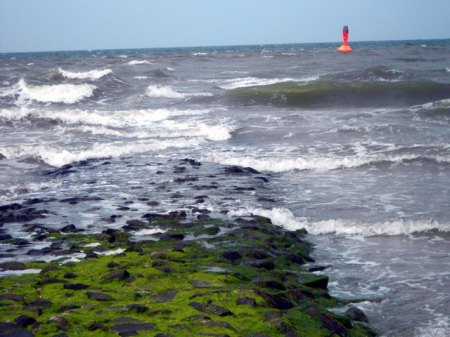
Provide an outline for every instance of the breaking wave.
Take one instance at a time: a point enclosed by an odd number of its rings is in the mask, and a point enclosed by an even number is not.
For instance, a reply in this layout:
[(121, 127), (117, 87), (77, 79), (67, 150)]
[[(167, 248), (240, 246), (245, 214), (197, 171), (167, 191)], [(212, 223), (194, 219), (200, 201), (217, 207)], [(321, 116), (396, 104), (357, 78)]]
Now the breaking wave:
[(220, 88), (228, 90), (233, 90), (233, 89), (250, 87), (259, 86), (266, 86), (280, 83), (293, 82), (311, 82), (316, 80), (320, 77), (317, 76), (303, 79), (283, 78), (272, 78), (274, 79), (266, 78), (261, 78), (249, 77), (232, 79), (224, 80), (222, 84), (219, 85)]
[(117, 158), (126, 155), (136, 154), (154, 151), (160, 151), (170, 147), (175, 148), (180, 148), (200, 145), (203, 140), (198, 138), (184, 139), (178, 139), (160, 140), (154, 139), (146, 141), (129, 143), (120, 143), (120, 142), (104, 144), (95, 144), (90, 148), (82, 150), (69, 150), (58, 146), (46, 145), (29, 145), (9, 147), (2, 148), (2, 154), (9, 159), (27, 159), (31, 158), (36, 160), (40, 160), (51, 166), (58, 167), (74, 162), (77, 162), (88, 159), (111, 158)]
[(300, 158), (278, 158), (274, 157), (268, 158), (257, 158), (248, 156), (236, 157), (226, 157), (219, 155), (212, 155), (208, 156), (203, 160), (228, 165), (236, 165), (250, 167), (260, 171), (277, 172), (277, 173), (298, 170), (310, 170), (325, 171), (338, 169), (355, 168), (365, 165), (370, 165), (380, 163), (404, 163), (420, 161), (434, 161), (438, 163), (450, 163), (450, 157), (435, 155), (434, 156), (428, 155), (428, 156), (408, 154), (402, 155), (385, 155), (371, 156), (349, 157), (322, 157)]
[(186, 96), (185, 95), (178, 92), (169, 87), (165, 86), (159, 86), (151, 85), (147, 87), (146, 91), (146, 95), (150, 97), (157, 98), (183, 98)]
[(16, 97), (16, 104), (21, 105), (31, 100), (43, 103), (57, 103), (74, 104), (86, 98), (93, 96), (94, 91), (97, 87), (90, 84), (68, 84), (42, 85), (36, 86), (27, 84), (25, 80), (22, 77), (16, 85), (10, 87), (8, 91), (3, 91), (2, 96), (11, 96)]
[(109, 74), (111, 74), (114, 72), (110, 69), (106, 69), (98, 70), (97, 69), (85, 72), (73, 72), (65, 70), (58, 68), (59, 73), (63, 76), (70, 79), (84, 79), (97, 80)]
[(425, 81), (411, 82), (358, 82), (344, 83), (320, 81), (309, 83), (287, 82), (263, 85), (241, 87), (230, 91), (224, 95), (232, 103), (246, 105), (265, 105), (269, 104), (286, 106), (305, 107), (348, 106), (381, 106), (392, 105), (392, 106), (421, 104), (450, 98), (450, 84)]
[(431, 220), (416, 221), (402, 220), (398, 220), (375, 223), (364, 223), (357, 221), (336, 219), (336, 220), (311, 221), (307, 219), (295, 217), (291, 211), (285, 208), (276, 208), (270, 209), (254, 208), (233, 210), (228, 213), (229, 216), (244, 216), (252, 214), (267, 217), (276, 225), (292, 231), (300, 229), (306, 229), (310, 234), (317, 235), (331, 234), (372, 236), (381, 235), (406, 235), (419, 232), (425, 232), (435, 230), (445, 232), (450, 232), (450, 223), (441, 223)]

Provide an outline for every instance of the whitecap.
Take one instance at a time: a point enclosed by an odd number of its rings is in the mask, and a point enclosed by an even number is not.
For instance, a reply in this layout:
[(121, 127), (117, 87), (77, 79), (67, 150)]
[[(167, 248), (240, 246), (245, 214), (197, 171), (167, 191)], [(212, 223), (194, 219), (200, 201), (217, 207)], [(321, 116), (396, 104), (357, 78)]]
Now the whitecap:
[(152, 64), (149, 60), (132, 60), (128, 62), (125, 64), (132, 65), (137, 65)]
[(227, 214), (230, 216), (243, 216), (251, 214), (267, 217), (276, 225), (292, 231), (300, 229), (306, 229), (310, 234), (317, 235), (329, 234), (373, 236), (378, 235), (403, 235), (434, 230), (445, 232), (450, 232), (450, 223), (441, 223), (431, 220), (402, 220), (402, 219), (390, 221), (374, 223), (366, 223), (354, 220), (350, 220), (334, 219), (318, 221), (312, 221), (302, 217), (298, 218), (288, 209), (284, 208), (262, 209), (264, 208), (249, 208), (232, 210)]
[(91, 97), (94, 91), (97, 87), (90, 84), (67, 84), (45, 85), (35, 86), (27, 84), (24, 79), (20, 79), (17, 85), (16, 90), (20, 96), (19, 101), (29, 100), (33, 100), (45, 103), (58, 103), (73, 104), (80, 101), (85, 98)]
[(58, 70), (61, 74), (63, 76), (67, 78), (74, 79), (86, 79), (97, 80), (109, 74), (113, 73), (114, 72), (110, 69), (95, 69), (90, 71), (84, 72), (73, 72), (65, 70), (58, 68)]
[(278, 83), (291, 82), (310, 82), (315, 81), (320, 77), (316, 76), (310, 77), (297, 79), (293, 78), (272, 78), (274, 79), (266, 78), (261, 78), (249, 77), (230, 79), (224, 80), (222, 84), (218, 86), (223, 89), (229, 90), (246, 87), (270, 85)]
[(183, 98), (186, 96), (185, 95), (178, 92), (169, 87), (165, 86), (159, 86), (151, 85), (147, 87), (146, 91), (146, 95), (153, 98)]

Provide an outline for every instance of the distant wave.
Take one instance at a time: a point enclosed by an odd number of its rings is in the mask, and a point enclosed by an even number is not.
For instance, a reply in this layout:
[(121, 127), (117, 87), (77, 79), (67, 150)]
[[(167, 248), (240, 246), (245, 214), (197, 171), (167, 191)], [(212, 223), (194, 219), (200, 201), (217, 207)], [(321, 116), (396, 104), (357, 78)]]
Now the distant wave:
[(300, 229), (306, 229), (310, 234), (319, 235), (327, 234), (372, 236), (379, 235), (396, 235), (409, 234), (434, 230), (445, 232), (450, 232), (450, 224), (429, 220), (397, 220), (374, 223), (366, 223), (357, 221), (337, 219), (317, 221), (311, 221), (307, 219), (295, 217), (291, 211), (285, 208), (275, 208), (271, 209), (255, 208), (240, 209), (233, 210), (228, 213), (229, 216), (245, 216), (251, 214), (267, 217), (276, 225), (292, 231)]
[(153, 63), (148, 60), (132, 60), (128, 62), (125, 64), (132, 65), (138, 65), (151, 64)]
[(325, 171), (339, 169), (357, 168), (362, 166), (383, 163), (405, 163), (417, 161), (433, 161), (439, 163), (450, 163), (450, 157), (435, 155), (424, 156), (411, 154), (397, 155), (385, 155), (369, 156), (341, 157), (283, 158), (272, 157), (264, 158), (258, 158), (247, 156), (235, 157), (216, 155), (205, 156), (204, 160), (227, 165), (237, 165), (251, 167), (259, 171), (278, 172), (276, 173), (298, 170), (308, 170)]
[(178, 92), (169, 87), (165, 86), (161, 86), (151, 85), (147, 87), (146, 91), (146, 95), (150, 97), (157, 98), (183, 98), (186, 96), (185, 95)]
[(10, 94), (15, 94), (19, 96), (18, 102), (26, 100), (32, 100), (45, 103), (58, 103), (73, 104), (93, 95), (94, 91), (97, 87), (90, 84), (68, 84), (42, 85), (36, 86), (27, 84), (24, 79), (20, 79), (18, 83), (13, 88)]
[(257, 86), (265, 86), (279, 83), (292, 82), (309, 82), (317, 80), (319, 77), (314, 76), (307, 78), (302, 79), (284, 78), (263, 78), (247, 77), (231, 79), (224, 80), (222, 84), (218, 86), (223, 89), (230, 90), (240, 88), (252, 87)]
[(425, 81), (411, 82), (353, 82), (349, 83), (325, 82), (299, 83), (286, 81), (285, 83), (279, 83), (264, 85), (241, 87), (225, 93), (225, 97), (232, 103), (246, 105), (265, 105), (269, 104), (302, 107), (348, 106), (380, 106), (391, 105), (395, 106), (407, 104), (407, 105), (420, 104), (450, 98), (450, 84)]
[(97, 80), (109, 74), (113, 73), (114, 72), (110, 69), (97, 69), (85, 72), (73, 72), (65, 70), (58, 68), (58, 70), (61, 74), (63, 76), (67, 78), (74, 79), (86, 79)]

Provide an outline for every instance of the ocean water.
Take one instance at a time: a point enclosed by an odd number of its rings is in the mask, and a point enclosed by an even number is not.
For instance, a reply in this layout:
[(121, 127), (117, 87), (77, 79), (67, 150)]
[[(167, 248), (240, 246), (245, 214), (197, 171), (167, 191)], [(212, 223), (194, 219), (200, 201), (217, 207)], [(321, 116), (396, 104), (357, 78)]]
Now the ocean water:
[[(271, 45), (253, 46), (0, 54), (0, 206), (38, 198), (45, 199), (46, 217), (34, 221), (56, 229), (70, 223), (89, 231), (100, 231), (109, 226), (123, 226), (126, 220), (148, 211), (191, 210), (188, 200), (202, 200), (201, 207), (221, 216), (237, 216), (252, 213), (270, 217), (273, 223), (291, 230), (306, 228), (315, 247), (314, 255), (318, 264), (329, 266), (324, 272), (331, 277), (330, 292), (362, 308), (380, 335), (392, 337), (450, 337), (450, 59), (450, 40), (352, 43), (353, 54), (336, 53), (337, 44)], [(183, 185), (174, 185), (179, 174), (172, 169), (183, 158), (195, 159), (207, 174), (201, 198)], [(254, 188), (248, 177), (221, 178), (216, 174), (225, 165), (239, 165), (252, 168), (267, 176), (268, 183)], [(0, 244), (0, 260), (36, 258), (27, 253), (31, 246), (19, 248)], [(1, 229), (10, 236), (31, 239), (33, 235), (24, 223), (6, 223)], [(117, 222), (103, 221), (112, 214), (119, 214)], [(48, 246), (47, 242), (31, 242), (36, 249)], [(230, 198), (230, 192), (237, 184), (239, 193)], [(84, 198), (84, 202), (66, 202), (71, 198)], [(186, 181), (198, 179), (189, 172)]]

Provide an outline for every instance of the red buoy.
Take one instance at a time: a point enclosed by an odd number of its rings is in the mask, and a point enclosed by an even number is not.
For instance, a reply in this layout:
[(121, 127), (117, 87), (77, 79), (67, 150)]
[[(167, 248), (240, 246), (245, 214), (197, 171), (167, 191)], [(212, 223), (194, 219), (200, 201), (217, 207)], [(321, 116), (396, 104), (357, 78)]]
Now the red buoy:
[(352, 52), (352, 48), (348, 45), (348, 35), (349, 33), (348, 26), (344, 26), (343, 31), (343, 42), (341, 46), (337, 49), (337, 51), (342, 52)]

